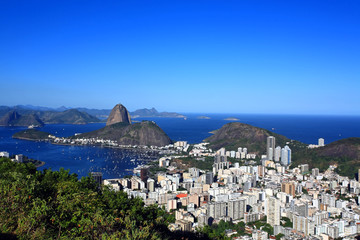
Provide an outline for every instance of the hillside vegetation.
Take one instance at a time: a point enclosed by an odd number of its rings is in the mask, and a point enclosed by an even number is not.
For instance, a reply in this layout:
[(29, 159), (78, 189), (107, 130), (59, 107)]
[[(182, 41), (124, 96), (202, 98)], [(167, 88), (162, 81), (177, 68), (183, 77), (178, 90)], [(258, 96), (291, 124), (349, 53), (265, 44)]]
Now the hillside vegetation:
[[(42, 126), (45, 124), (85, 124), (95, 122), (101, 122), (97, 117), (92, 116), (85, 112), (81, 112), (75, 109), (72, 109), (61, 112), (55, 111), (44, 111), (30, 110), (18, 109), (16, 110), (11, 110), (7, 113), (3, 113), (3, 115), (0, 119), (0, 126), (28, 126), (33, 125), (38, 126)], [(1, 112), (7, 109), (3, 109)]]
[(37, 130), (38, 129), (27, 129), (16, 133), (12, 136), (13, 138), (29, 140), (46, 140), (50, 138), (48, 137), (51, 134), (46, 132), (45, 132)]
[(276, 146), (284, 147), (287, 143), (292, 150), (297, 150), (304, 149), (307, 145), (297, 141), (291, 140), (285, 136), (277, 134), (265, 129), (256, 127), (246, 124), (238, 122), (232, 122), (225, 125), (219, 129), (212, 132), (215, 135), (213, 135), (203, 141), (210, 143), (210, 148), (217, 150), (224, 147), (228, 150), (233, 150), (237, 151), (237, 147), (246, 147), (248, 150), (248, 152), (254, 152), (260, 155), (266, 153), (266, 149), (267, 139), (268, 136), (274, 136), (276, 139)]
[(75, 174), (71, 174), (63, 169), (56, 171), (47, 170), (37, 171), (33, 164), (21, 164), (12, 162), (5, 158), (0, 158), (0, 239), (7, 239), (137, 239), (168, 239), (174, 236), (167, 228), (168, 223), (174, 221), (173, 216), (155, 206), (145, 207), (140, 198), (129, 198), (123, 191), (115, 192), (105, 187), (99, 188), (90, 177), (84, 177), (79, 180)]
[(305, 149), (301, 151), (295, 151), (293, 154), (293, 166), (305, 163), (309, 164), (310, 168), (317, 167), (322, 171), (327, 169), (331, 164), (338, 164), (337, 172), (341, 175), (352, 177), (354, 177), (360, 167), (360, 138), (348, 138), (337, 141), (331, 143), (323, 147), (318, 148), (314, 149)]
[(147, 121), (141, 121), (143, 122), (133, 124), (129, 124), (124, 122), (116, 123), (94, 131), (82, 134), (76, 136), (76, 138), (98, 138), (117, 141), (118, 144), (125, 145), (163, 146), (167, 145), (171, 143), (170, 139), (162, 129), (153, 122)]

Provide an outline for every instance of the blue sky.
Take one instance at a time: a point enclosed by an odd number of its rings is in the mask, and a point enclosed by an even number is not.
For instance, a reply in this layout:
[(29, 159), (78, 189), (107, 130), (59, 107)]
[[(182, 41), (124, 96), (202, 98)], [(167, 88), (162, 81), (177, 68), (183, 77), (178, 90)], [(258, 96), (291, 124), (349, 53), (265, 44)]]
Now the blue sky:
[(63, 105), (71, 107), (111, 108), (117, 103), (122, 103), (130, 110), (146, 107), (154, 107), (162, 111), (225, 113), (353, 114), (360, 115), (360, 1), (214, 1), (0, 1), (0, 76), (1, 86), (0, 105), (28, 104), (55, 107)]

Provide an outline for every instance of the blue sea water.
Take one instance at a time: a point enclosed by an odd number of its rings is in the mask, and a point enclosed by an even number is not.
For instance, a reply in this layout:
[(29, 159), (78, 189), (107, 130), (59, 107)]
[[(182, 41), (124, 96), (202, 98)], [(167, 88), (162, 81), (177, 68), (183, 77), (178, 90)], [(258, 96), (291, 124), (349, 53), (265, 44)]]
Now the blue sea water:
[[(155, 122), (175, 141), (183, 140), (193, 143), (197, 143), (210, 136), (209, 132), (219, 128), (230, 121), (224, 119), (231, 117), (237, 118), (241, 122), (270, 130), (279, 134), (285, 135), (291, 139), (298, 140), (308, 144), (313, 143), (317, 144), (317, 139), (321, 137), (325, 139), (326, 144), (343, 138), (354, 137), (360, 137), (360, 116), (322, 116), (288, 115), (234, 114), (184, 114), (187, 116), (186, 120), (182, 118), (145, 118), (135, 119), (136, 121), (147, 120), (151, 120)], [(11, 154), (23, 154), (29, 157), (46, 162), (46, 164), (39, 169), (49, 168), (56, 170), (61, 168), (70, 169), (70, 173), (75, 173), (80, 176), (85, 176), (92, 171), (99, 171), (103, 172), (104, 178), (111, 178), (120, 177), (131, 173), (129, 170), (140, 164), (144, 164), (148, 160), (157, 158), (153, 155), (142, 154), (127, 150), (115, 149), (87, 146), (68, 146), (54, 145), (43, 142), (36, 142), (14, 139), (11, 136), (15, 133), (26, 128), (20, 127), (0, 127), (0, 151), (7, 151)], [(57, 136), (70, 136), (76, 133), (83, 133), (98, 129), (106, 125), (104, 123), (94, 123), (96, 124), (76, 125), (67, 125), (61, 124), (47, 125), (39, 129), (53, 134)], [(211, 119), (199, 119), (198, 116), (207, 116)]]

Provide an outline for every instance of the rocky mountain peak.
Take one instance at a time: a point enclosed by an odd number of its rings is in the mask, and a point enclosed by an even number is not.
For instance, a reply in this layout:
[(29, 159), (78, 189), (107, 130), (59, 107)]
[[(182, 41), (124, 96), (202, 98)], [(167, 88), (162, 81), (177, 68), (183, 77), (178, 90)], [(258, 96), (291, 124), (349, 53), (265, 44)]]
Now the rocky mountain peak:
[(117, 104), (112, 110), (107, 120), (106, 126), (121, 122), (125, 122), (126, 123), (131, 124), (131, 118), (129, 113), (127, 109), (121, 104)]

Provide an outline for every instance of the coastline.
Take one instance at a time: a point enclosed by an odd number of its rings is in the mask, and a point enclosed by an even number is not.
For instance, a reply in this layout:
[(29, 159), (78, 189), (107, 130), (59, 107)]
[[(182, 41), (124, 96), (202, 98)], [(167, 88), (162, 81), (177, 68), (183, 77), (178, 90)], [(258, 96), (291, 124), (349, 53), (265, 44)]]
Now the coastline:
[[(61, 143), (56, 143), (52, 141), (50, 140), (52, 139), (35, 139), (19, 137), (13, 137), (14, 139), (18, 139), (23, 140), (37, 142), (47, 142), (53, 145), (70, 146), (89, 147), (98, 147), (103, 148), (103, 147), (107, 148), (116, 149), (127, 150), (131, 150), (135, 152), (149, 152), (158, 153), (162, 151), (161, 149), (155, 149), (139, 147), (132, 147), (120, 146), (116, 146), (97, 144), (81, 144)], [(42, 167), (45, 163), (42, 165), (41, 165)]]

